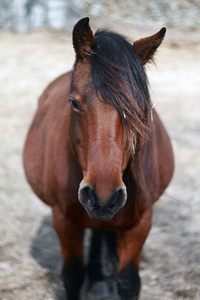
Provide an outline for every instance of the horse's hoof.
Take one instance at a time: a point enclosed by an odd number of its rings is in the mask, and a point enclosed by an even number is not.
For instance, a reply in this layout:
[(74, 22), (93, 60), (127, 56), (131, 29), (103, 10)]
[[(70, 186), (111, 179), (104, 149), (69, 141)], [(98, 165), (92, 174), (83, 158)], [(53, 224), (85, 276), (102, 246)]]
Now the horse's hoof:
[(88, 292), (88, 300), (107, 300), (112, 299), (108, 296), (110, 296), (110, 292), (107, 283), (104, 281), (99, 281), (101, 282), (97, 282), (93, 285), (91, 287)]

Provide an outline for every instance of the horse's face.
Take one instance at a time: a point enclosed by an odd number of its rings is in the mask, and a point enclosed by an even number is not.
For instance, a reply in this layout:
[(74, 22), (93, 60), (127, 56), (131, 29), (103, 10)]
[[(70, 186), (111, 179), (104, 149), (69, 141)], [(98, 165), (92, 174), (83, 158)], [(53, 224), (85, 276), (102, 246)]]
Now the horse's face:
[[(146, 137), (148, 129), (150, 128), (150, 101), (146, 79), (143, 68), (141, 66), (151, 60), (156, 50), (162, 41), (165, 33), (165, 28), (161, 29), (158, 33), (150, 37), (134, 42), (133, 46), (121, 37), (111, 34), (104, 36), (104, 41), (101, 40), (101, 34), (94, 36), (90, 27), (88, 18), (83, 18), (75, 26), (73, 32), (73, 43), (76, 54), (76, 62), (73, 74), (71, 96), (70, 100), (72, 107), (71, 117), (70, 136), (72, 147), (77, 156), (83, 174), (83, 178), (78, 192), (79, 200), (85, 208), (89, 216), (94, 219), (105, 220), (111, 220), (126, 203), (127, 195), (126, 188), (122, 179), (124, 170), (126, 169), (129, 159), (130, 145), (134, 146), (137, 141), (137, 153), (143, 143), (142, 139)], [(123, 136), (124, 129), (126, 127), (127, 143)], [(139, 178), (138, 182), (142, 183), (143, 177), (140, 171), (141, 176), (135, 175)], [(121, 127), (125, 117), (126, 122), (126, 126)]]
[(123, 173), (127, 165), (128, 157), (123, 141), (123, 130), (121, 120), (119, 115), (115, 108), (104, 101), (99, 94), (99, 100), (95, 92), (91, 92), (90, 85), (90, 64), (88, 60), (84, 59), (76, 64), (73, 76), (73, 80), (70, 101), (72, 106), (71, 119), (71, 126), (70, 133), (72, 145), (77, 156), (82, 170), (83, 176), (78, 192), (79, 200), (82, 204), (91, 218), (103, 220), (111, 220), (125, 204), (127, 196), (126, 188), (122, 179)]

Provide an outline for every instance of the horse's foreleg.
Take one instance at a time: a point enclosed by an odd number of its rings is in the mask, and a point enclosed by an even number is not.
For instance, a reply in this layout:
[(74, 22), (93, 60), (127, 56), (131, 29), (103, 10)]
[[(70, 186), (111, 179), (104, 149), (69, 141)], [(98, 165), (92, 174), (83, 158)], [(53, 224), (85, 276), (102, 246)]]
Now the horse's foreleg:
[(104, 236), (104, 231), (100, 230), (93, 230), (93, 235), (92, 235), (90, 251), (88, 266), (88, 289), (90, 296), (91, 294), (92, 299), (107, 299), (108, 294), (109, 296), (109, 291), (108, 286), (103, 273), (102, 270), (101, 260), (102, 244)]
[(152, 212), (150, 208), (149, 210), (144, 213), (138, 225), (124, 232), (117, 233), (117, 249), (119, 261), (118, 275), (117, 279), (118, 287), (118, 292), (121, 300), (137, 300), (139, 296), (140, 288), (139, 265), (141, 256), (142, 248), (150, 229), (151, 225)]
[(78, 300), (82, 283), (83, 283), (84, 277), (83, 252), (82, 246), (83, 242), (83, 230), (74, 225), (71, 221), (67, 219), (58, 207), (53, 207), (53, 224), (56, 231), (58, 235), (61, 247), (63, 259), (63, 270), (62, 272), (64, 284), (67, 294), (67, 300)]
[(93, 235), (92, 235), (90, 252), (88, 266), (88, 278), (89, 276), (88, 288), (89, 288), (97, 282), (105, 280), (102, 272), (101, 261), (100, 256), (101, 258), (102, 242), (103, 234), (101, 230), (93, 230)]

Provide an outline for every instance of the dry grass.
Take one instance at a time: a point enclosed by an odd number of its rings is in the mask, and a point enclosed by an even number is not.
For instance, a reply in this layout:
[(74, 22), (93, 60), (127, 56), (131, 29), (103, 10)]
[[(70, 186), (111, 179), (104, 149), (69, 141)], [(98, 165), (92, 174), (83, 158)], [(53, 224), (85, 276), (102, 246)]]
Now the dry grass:
[[(59, 277), (59, 272), (61, 265), (60, 252), (57, 239), (51, 227), (50, 210), (34, 196), (27, 184), (23, 172), (21, 156), (26, 133), (37, 104), (37, 98), (49, 81), (72, 67), (74, 56), (71, 44), (71, 37), (60, 34), (43, 32), (20, 36), (9, 33), (1, 32), (0, 63), (1, 67), (0, 112), (0, 262), (0, 299), (5, 300), (46, 299), (63, 299), (63, 289)], [(199, 226), (200, 222), (200, 157), (199, 153), (200, 145), (200, 78), (199, 74), (200, 66), (200, 49), (197, 45), (189, 46), (176, 40), (174, 48), (167, 40), (159, 50), (157, 56), (157, 67), (153, 66), (148, 67), (149, 78), (151, 83), (154, 102), (158, 103), (156, 107), (162, 117), (172, 139), (176, 162), (176, 170), (172, 183), (163, 197), (155, 206), (153, 226), (144, 249), (144, 255), (141, 266), (141, 274), (143, 285), (141, 300), (200, 299), (200, 256), (199, 252), (200, 238)]]

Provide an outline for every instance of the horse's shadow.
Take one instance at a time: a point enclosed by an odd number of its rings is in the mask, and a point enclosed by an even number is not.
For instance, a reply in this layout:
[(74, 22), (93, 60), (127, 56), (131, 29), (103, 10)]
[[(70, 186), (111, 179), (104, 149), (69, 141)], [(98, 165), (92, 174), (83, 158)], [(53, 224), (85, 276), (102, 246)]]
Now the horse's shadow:
[[(31, 253), (32, 257), (36, 260), (38, 264), (47, 270), (47, 278), (54, 292), (56, 300), (61, 300), (65, 299), (65, 291), (61, 277), (62, 259), (59, 241), (55, 232), (52, 226), (52, 219), (51, 215), (44, 217), (44, 218), (35, 236), (32, 241), (31, 249)], [(83, 248), (84, 252), (84, 259), (86, 264), (87, 264), (90, 246), (91, 231), (86, 229)], [(106, 252), (104, 248), (102, 258), (102, 262), (105, 275), (106, 273), (109, 276), (113, 271), (113, 261), (109, 261), (106, 256)], [(112, 298), (109, 297), (105, 299), (116, 299), (118, 300), (117, 291), (115, 283), (114, 284), (112, 280), (107, 283), (112, 285)], [(82, 291), (82, 299), (86, 299), (97, 300), (93, 295), (89, 297), (84, 284)], [(143, 254), (143, 264), (146, 264), (146, 260)]]
[[(48, 270), (46, 275), (48, 280), (50, 284), (53, 289), (56, 299), (61, 300), (65, 299), (65, 291), (62, 280), (61, 275), (62, 263), (62, 259), (59, 241), (55, 232), (52, 226), (52, 219), (51, 214), (43, 219), (41, 224), (35, 236), (32, 241), (31, 249), (31, 253), (32, 257), (36, 260), (39, 265)], [(86, 230), (85, 232), (83, 245), (84, 257), (84, 261), (86, 265), (87, 263), (89, 254), (90, 244), (91, 230)], [(84, 284), (82, 290), (81, 295), (82, 293), (82, 299), (89, 299), (87, 293), (86, 288), (86, 284)], [(90, 299), (95, 299), (91, 295)]]
[(37, 232), (32, 242), (31, 249), (31, 254), (36, 261), (40, 265), (44, 268), (48, 270), (47, 274), (47, 278), (51, 285), (55, 293), (56, 299), (61, 300), (65, 299), (65, 293), (61, 277), (62, 260), (60, 248), (58, 239), (54, 230), (52, 226), (52, 219), (50, 215), (45, 217), (42, 222), (40, 227)]

